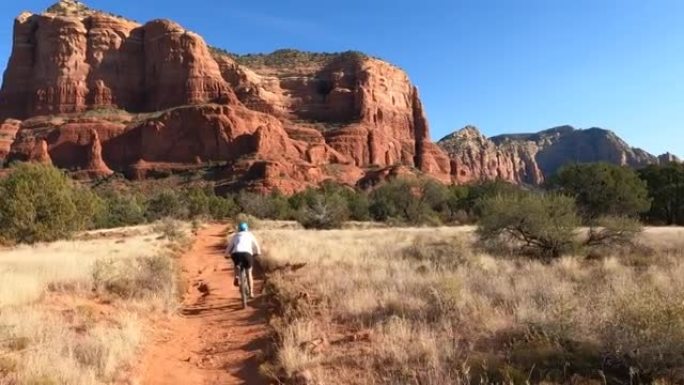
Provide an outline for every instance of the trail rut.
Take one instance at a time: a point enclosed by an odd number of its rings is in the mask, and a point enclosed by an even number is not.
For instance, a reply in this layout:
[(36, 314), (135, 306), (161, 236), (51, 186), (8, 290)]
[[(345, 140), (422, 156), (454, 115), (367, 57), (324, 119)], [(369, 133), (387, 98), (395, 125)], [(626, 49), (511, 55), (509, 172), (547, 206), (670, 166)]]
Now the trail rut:
[[(180, 312), (159, 326), (144, 354), (140, 366), (141, 385), (192, 385), (267, 384), (258, 372), (259, 356), (266, 343), (266, 311), (259, 297), (251, 301), (247, 309), (242, 309), (238, 290), (232, 284), (233, 271), (231, 262), (223, 257), (225, 242), (225, 225), (211, 225), (199, 231), (194, 245), (181, 259), (184, 280), (188, 286)], [(255, 274), (256, 294), (260, 293), (263, 283), (259, 275)], [(208, 294), (201, 293), (196, 287), (201, 282), (206, 283), (209, 289)]]

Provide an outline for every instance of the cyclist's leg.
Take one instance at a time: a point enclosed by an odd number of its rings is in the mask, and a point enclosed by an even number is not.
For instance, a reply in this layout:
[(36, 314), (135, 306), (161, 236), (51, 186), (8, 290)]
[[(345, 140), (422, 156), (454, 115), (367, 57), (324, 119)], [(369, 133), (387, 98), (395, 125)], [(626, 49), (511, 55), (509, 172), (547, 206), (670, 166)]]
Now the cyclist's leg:
[(245, 262), (246, 272), (248, 282), (249, 292), (250, 297), (253, 297), (254, 291), (254, 289), (253, 274), (252, 274), (254, 262), (253, 257), (251, 254), (247, 254)]
[(237, 287), (238, 285), (239, 287), (239, 262), (240, 258), (239, 253), (234, 253), (232, 254), (231, 255), (231, 259), (233, 263), (234, 267), (234, 278), (233, 285)]
[(252, 271), (253, 269), (251, 268), (247, 268), (249, 269), (246, 269), (247, 278), (248, 282), (249, 292), (250, 297), (254, 298), (254, 285)]

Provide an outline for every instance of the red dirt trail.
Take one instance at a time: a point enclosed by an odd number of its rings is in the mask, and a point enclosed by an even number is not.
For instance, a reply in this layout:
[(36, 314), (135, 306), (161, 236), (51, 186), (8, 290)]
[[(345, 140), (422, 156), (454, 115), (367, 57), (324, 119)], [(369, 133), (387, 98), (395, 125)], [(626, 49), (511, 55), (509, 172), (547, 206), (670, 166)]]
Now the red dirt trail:
[[(179, 315), (174, 316), (153, 335), (149, 346), (144, 353), (140, 368), (141, 385), (195, 385), (266, 384), (265, 380), (258, 374), (259, 356), (266, 343), (266, 311), (259, 298), (251, 301), (247, 309), (242, 310), (238, 291), (232, 284), (233, 271), (231, 262), (223, 257), (225, 242), (225, 225), (211, 225), (200, 230), (193, 246), (181, 259), (184, 280), (188, 286)], [(203, 295), (196, 287), (200, 281), (209, 285), (209, 295)], [(255, 274), (256, 294), (261, 292), (262, 282), (259, 276)]]

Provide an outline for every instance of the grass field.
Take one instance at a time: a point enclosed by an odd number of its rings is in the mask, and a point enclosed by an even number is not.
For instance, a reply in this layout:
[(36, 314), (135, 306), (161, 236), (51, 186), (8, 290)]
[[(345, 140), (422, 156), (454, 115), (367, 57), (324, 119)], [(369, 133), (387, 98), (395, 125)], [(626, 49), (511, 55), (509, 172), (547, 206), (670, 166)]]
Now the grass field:
[(271, 364), (263, 366), (264, 373), (293, 381), (332, 384), (382, 384), (535, 383), (680, 383), (684, 378), (684, 229), (649, 229), (640, 236), (639, 247), (611, 251), (599, 258), (566, 257), (547, 264), (520, 257), (497, 257), (482, 252), (475, 246), (470, 228), (442, 228), (434, 229), (382, 229), (325, 231), (263, 230), (259, 233), (266, 250), (261, 262), (269, 273), (268, 283), (279, 316), (272, 321), (279, 345)]
[(21, 246), (0, 250), (0, 384), (52, 385), (65, 384), (79, 385), (125, 383), (127, 365), (134, 356), (143, 337), (144, 319), (152, 314), (173, 308), (176, 298), (176, 277), (171, 257), (184, 239), (165, 236), (164, 226), (148, 226), (127, 229), (83, 234), (82, 239), (31, 246)]

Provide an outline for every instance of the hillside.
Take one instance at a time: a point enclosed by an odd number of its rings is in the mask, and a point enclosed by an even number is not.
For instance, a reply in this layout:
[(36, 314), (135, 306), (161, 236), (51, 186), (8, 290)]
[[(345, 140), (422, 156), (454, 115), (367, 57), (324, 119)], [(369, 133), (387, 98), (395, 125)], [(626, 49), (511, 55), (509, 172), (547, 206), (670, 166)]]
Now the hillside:
[(599, 128), (577, 129), (571, 126), (560, 126), (536, 133), (508, 134), (487, 138), (474, 127), (468, 126), (441, 139), (438, 143), (452, 158), (452, 173), (459, 182), (468, 182), (478, 180), (502, 179), (515, 183), (539, 184), (565, 164), (576, 162), (582, 163), (597, 162), (605, 162), (637, 168), (662, 162), (680, 161), (677, 157), (671, 154), (655, 156), (641, 149), (632, 147), (611, 131)]

